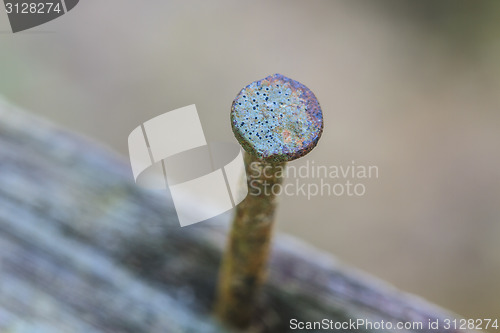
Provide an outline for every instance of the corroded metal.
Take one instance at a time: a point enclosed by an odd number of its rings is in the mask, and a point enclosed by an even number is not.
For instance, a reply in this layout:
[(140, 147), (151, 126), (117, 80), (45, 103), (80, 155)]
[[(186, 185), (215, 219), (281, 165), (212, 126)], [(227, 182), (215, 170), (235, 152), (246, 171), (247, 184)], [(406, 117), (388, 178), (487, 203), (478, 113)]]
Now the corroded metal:
[(231, 112), (232, 129), (237, 139), (246, 151), (245, 159), (248, 187), (252, 189), (244, 201), (238, 205), (229, 238), (227, 250), (221, 267), (215, 311), (219, 319), (228, 326), (244, 329), (250, 328), (255, 312), (259, 290), (265, 278), (277, 200), (274, 188), (281, 186), (284, 168), (287, 162), (305, 155), (315, 147), (323, 131), (323, 118), (321, 108), (313, 93), (302, 84), (279, 74), (275, 74), (254, 82), (242, 89), (233, 102)]
[(266, 269), (270, 248), (274, 218), (277, 202), (277, 197), (270, 189), (281, 185), (283, 178), (283, 172), (278, 171), (284, 167), (284, 162), (280, 164), (272, 164), (258, 159), (252, 155), (245, 153), (246, 174), (248, 186), (253, 188), (244, 201), (237, 206), (223, 262), (221, 268), (218, 289), (218, 298), (215, 311), (220, 320), (227, 325), (241, 329), (248, 328), (253, 318), (260, 288), (265, 279)]
[(323, 116), (319, 103), (312, 91), (303, 84), (279, 74), (274, 74), (263, 79), (252, 83), (241, 90), (233, 102), (231, 110), (231, 120), (233, 132), (244, 149), (249, 153), (260, 159), (273, 163), (288, 161), (304, 156), (315, 147), (322, 133), (323, 127)]

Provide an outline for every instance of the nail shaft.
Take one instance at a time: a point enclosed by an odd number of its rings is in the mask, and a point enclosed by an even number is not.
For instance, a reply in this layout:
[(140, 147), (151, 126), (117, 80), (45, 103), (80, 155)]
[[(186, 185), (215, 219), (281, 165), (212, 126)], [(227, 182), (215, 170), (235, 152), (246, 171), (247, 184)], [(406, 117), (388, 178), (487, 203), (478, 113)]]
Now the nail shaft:
[(252, 318), (257, 295), (265, 276), (267, 260), (269, 254), (275, 210), (277, 203), (276, 197), (272, 192), (273, 186), (282, 184), (282, 179), (280, 169), (284, 167), (286, 162), (275, 164), (258, 159), (249, 153), (245, 153), (245, 159), (248, 187), (250, 192), (246, 199), (237, 207), (221, 272), (218, 289), (218, 302), (216, 306), (216, 313), (222, 321), (238, 328), (244, 328), (248, 326)]

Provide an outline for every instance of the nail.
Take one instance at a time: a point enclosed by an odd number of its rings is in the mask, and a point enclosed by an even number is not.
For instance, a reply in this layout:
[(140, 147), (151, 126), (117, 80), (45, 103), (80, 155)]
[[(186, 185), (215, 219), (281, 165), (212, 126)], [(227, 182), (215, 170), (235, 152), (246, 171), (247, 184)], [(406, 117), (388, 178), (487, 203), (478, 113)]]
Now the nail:
[(282, 183), (282, 174), (287, 162), (304, 156), (315, 147), (322, 133), (323, 127), (323, 115), (319, 104), (313, 92), (302, 84), (280, 74), (275, 74), (252, 83), (241, 90), (233, 102), (231, 110), (231, 123), (234, 134), (245, 151), (245, 161), (249, 194), (245, 200), (237, 207), (220, 273), (215, 311), (219, 319), (228, 326), (241, 329), (248, 328), (255, 313), (259, 290), (265, 278), (266, 268), (277, 201), (272, 189)]

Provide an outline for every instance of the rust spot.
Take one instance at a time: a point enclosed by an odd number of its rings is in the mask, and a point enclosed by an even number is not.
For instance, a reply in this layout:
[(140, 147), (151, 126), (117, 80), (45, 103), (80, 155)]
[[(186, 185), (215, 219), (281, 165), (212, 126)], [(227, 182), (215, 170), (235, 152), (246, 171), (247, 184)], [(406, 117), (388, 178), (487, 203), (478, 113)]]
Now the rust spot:
[(286, 130), (284, 130), (282, 134), (283, 134), (283, 141), (286, 143), (288, 143), (292, 141), (291, 136), (291, 135), (290, 131)]

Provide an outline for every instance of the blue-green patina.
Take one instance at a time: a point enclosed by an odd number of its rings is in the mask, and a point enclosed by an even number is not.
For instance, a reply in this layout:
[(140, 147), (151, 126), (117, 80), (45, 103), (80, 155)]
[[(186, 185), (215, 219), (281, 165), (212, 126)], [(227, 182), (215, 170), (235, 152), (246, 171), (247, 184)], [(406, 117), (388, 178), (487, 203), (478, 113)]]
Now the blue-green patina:
[(322, 133), (323, 127), (323, 115), (318, 101), (312, 91), (302, 84), (280, 74), (274, 74), (263, 79), (252, 83), (241, 90), (233, 102), (231, 112), (232, 129), (236, 137), (245, 150), (262, 160), (274, 163), (289, 161), (305, 155), (315, 147)]

